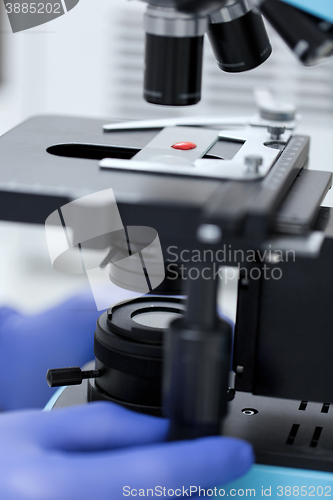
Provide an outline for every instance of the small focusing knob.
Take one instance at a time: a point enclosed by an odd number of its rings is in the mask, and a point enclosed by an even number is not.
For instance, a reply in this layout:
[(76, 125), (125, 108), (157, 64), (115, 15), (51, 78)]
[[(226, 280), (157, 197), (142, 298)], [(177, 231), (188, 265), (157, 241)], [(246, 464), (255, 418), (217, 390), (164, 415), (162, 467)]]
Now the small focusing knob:
[(47, 372), (46, 378), (47, 382), (50, 387), (59, 387), (71, 385), (80, 385), (84, 379), (99, 378), (100, 374), (99, 370), (82, 371), (80, 367), (66, 367), (68, 368), (50, 369)]
[(282, 135), (283, 135), (285, 131), (285, 127), (283, 126), (268, 126), (268, 132), (270, 133), (272, 141), (273, 140), (279, 140), (281, 136)]

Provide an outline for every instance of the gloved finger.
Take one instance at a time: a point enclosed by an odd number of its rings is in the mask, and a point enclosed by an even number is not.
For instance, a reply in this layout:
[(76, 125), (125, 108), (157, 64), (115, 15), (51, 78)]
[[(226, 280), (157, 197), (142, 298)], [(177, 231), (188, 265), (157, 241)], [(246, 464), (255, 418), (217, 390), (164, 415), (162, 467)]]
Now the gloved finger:
[[(71, 298), (53, 308), (39, 314), (28, 316), (10, 310), (2, 314), (7, 318), (0, 326), (0, 363), (3, 373), (11, 373), (11, 377), (0, 377), (0, 408), (4, 410), (43, 407), (53, 394), (55, 389), (49, 388), (46, 382), (46, 373), (48, 369), (69, 366), (81, 366), (94, 358), (93, 341), (96, 322), (101, 313), (97, 309), (91, 290)], [(125, 299), (131, 292), (122, 290), (115, 287), (114, 302)]]
[[(158, 444), (136, 448), (129, 448), (116, 452), (107, 452), (91, 454), (69, 454), (50, 457), (39, 467), (27, 464), (20, 468), (20, 476), (29, 478), (29, 484), (37, 484), (40, 492), (41, 484), (45, 486), (44, 500), (71, 500), (76, 497), (82, 500), (91, 500), (91, 498), (105, 498), (120, 499), (130, 495), (130, 490), (136, 490), (136, 496), (149, 496), (146, 491), (157, 487), (168, 490), (180, 490), (183, 496), (187, 496), (184, 492), (192, 486), (207, 488), (219, 485), (237, 478), (249, 469), (253, 461), (252, 449), (250, 445), (234, 438), (212, 437), (195, 440)], [(35, 500), (41, 497), (31, 495)]]
[(108, 450), (123, 447), (134, 446), (166, 440), (168, 423), (166, 419), (154, 417), (134, 412), (112, 403), (98, 402), (82, 406), (56, 410), (51, 412), (25, 412), (25, 420), (22, 419), (22, 413), (11, 414), (11, 422), (15, 425), (14, 418), (19, 419), (21, 423), (18, 427), (18, 431), (23, 438), (31, 438), (44, 448), (75, 452)]
[[(146, 488), (150, 488), (158, 484), (171, 488), (200, 484), (206, 487), (224, 483), (242, 475), (249, 469), (253, 462), (253, 453), (251, 445), (238, 439), (225, 437), (209, 437), (190, 441), (171, 442), (146, 446), (133, 450), (125, 450), (117, 453), (117, 466), (124, 470), (128, 470), (127, 478), (134, 486)], [(107, 457), (96, 458), (93, 463), (97, 470), (104, 465), (104, 473), (108, 465)], [(123, 478), (116, 487), (123, 486)], [(81, 461), (87, 463), (86, 458)]]
[(19, 314), (15, 309), (9, 307), (5, 307), (5, 306), (0, 308), (0, 331), (3, 327), (5, 323), (9, 318)]

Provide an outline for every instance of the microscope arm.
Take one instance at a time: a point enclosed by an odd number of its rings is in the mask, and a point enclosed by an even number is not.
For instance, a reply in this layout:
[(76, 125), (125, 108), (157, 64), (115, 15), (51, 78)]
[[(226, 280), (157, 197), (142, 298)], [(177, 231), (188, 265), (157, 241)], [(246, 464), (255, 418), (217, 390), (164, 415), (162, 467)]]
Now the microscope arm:
[(281, 0), (293, 6), (308, 12), (313, 15), (333, 23), (333, 5), (331, 0), (318, 0), (315, 2), (312, 0)]

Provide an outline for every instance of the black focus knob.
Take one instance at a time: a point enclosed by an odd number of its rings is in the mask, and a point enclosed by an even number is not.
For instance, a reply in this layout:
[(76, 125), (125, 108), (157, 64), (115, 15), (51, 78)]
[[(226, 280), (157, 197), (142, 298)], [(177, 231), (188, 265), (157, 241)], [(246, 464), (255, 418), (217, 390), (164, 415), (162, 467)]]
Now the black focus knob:
[(66, 367), (68, 368), (50, 369), (47, 372), (46, 378), (47, 382), (50, 387), (58, 387), (70, 385), (80, 385), (84, 379), (96, 378), (100, 376), (99, 370), (82, 371), (80, 367)]

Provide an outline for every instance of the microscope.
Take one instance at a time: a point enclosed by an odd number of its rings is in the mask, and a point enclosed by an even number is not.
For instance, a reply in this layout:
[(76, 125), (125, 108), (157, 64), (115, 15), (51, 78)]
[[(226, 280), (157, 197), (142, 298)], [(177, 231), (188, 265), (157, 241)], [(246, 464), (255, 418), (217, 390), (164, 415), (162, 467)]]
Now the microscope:
[[(123, 261), (136, 255), (145, 279), (143, 288), (136, 283), (132, 288), (146, 295), (111, 306), (98, 319), (95, 335), (95, 361), (83, 369), (76, 367), (50, 369), (47, 375), (49, 386), (64, 386), (48, 406), (56, 408), (98, 400), (112, 401), (139, 412), (170, 418), (169, 440), (187, 439), (220, 434), (244, 438), (253, 444), (258, 464), (244, 481), (249, 484), (307, 485), (307, 495), (331, 492), (333, 484), (333, 389), (332, 336), (333, 312), (330, 300), (333, 292), (333, 209), (320, 206), (332, 183), (332, 173), (308, 170), (309, 137), (294, 133), (299, 118), (293, 105), (276, 102), (266, 89), (257, 90), (258, 114), (248, 119), (188, 118), (107, 124), (102, 120), (53, 116), (32, 118), (0, 138), (0, 157), (4, 166), (1, 188), (1, 219), (42, 224), (55, 212), (63, 228), (72, 224), (72, 245), (105, 253), (99, 267), (110, 265), (110, 280), (131, 289)], [(193, 105), (200, 101), (204, 34), (208, 34), (219, 68), (228, 72), (248, 71), (265, 62), (272, 50), (261, 15), (265, 16), (303, 64), (311, 66), (333, 55), (333, 12), (320, 12), (321, 5), (301, 11), (301, 1), (262, 0), (149, 0), (144, 20), (146, 39), (144, 98), (152, 104), (171, 106)], [(109, 238), (83, 242), (73, 216), (66, 219), (64, 207), (112, 187), (122, 223)], [(221, 262), (238, 270), (237, 318), (234, 328), (218, 314), (217, 297)], [(110, 205), (89, 205), (99, 222), (111, 216)], [(147, 261), (142, 257), (146, 248), (153, 249)]]

